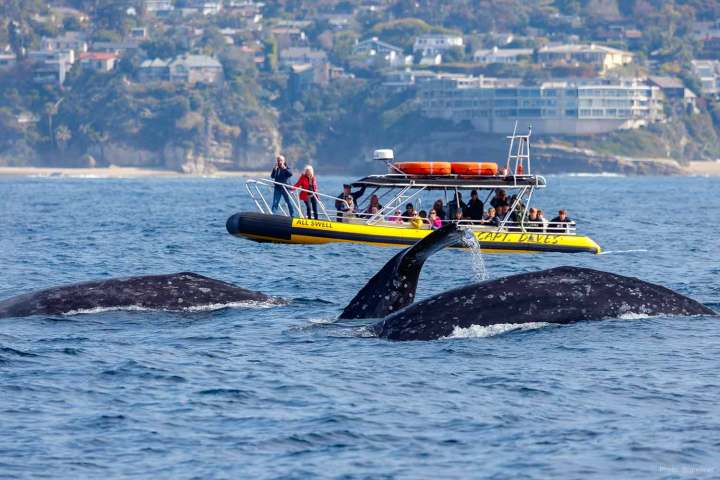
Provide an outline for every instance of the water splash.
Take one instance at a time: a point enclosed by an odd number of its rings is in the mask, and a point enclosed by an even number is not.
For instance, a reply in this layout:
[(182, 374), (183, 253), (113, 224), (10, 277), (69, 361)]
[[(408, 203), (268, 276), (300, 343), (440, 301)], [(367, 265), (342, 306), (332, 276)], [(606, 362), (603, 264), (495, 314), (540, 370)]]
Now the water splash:
[(482, 256), (481, 246), (474, 233), (471, 229), (464, 229), (462, 241), (465, 246), (469, 249), (471, 256), (471, 265), (475, 279), (478, 282), (487, 280), (489, 277), (486, 267), (483, 255)]

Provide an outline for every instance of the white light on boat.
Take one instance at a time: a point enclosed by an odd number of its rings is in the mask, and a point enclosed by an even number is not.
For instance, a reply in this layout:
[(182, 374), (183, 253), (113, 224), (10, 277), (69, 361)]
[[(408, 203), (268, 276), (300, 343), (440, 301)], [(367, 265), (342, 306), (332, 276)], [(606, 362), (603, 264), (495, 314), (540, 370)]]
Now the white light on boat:
[(373, 159), (376, 160), (394, 160), (394, 153), (392, 149), (378, 149), (373, 152)]

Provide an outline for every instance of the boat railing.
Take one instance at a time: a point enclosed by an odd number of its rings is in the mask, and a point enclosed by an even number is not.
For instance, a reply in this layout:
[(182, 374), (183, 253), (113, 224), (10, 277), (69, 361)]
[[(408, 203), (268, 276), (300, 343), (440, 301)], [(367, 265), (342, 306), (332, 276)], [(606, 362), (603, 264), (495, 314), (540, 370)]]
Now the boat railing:
[[(280, 187), (291, 201), (295, 210), (300, 218), (306, 218), (299, 197), (299, 192), (305, 192), (311, 195), (315, 196), (318, 206), (318, 216), (322, 215), (325, 220), (332, 221), (331, 213), (336, 214), (336, 210), (328, 210), (322, 201), (323, 198), (334, 202), (339, 202), (345, 206), (345, 208), (350, 209), (349, 205), (344, 199), (294, 186), (268, 179), (247, 179), (245, 188), (258, 209), (261, 213), (272, 214), (272, 207), (266, 200), (260, 187), (273, 188)], [(290, 216), (290, 212), (286, 210), (285, 206), (281, 200), (278, 207), (284, 215)]]
[[(300, 218), (307, 218), (304, 212), (304, 205), (299, 199), (298, 192), (305, 192), (315, 195), (318, 205), (318, 217), (323, 220), (350, 223), (401, 228), (414, 228), (411, 223), (412, 217), (394, 214), (401, 202), (388, 202), (380, 211), (373, 213), (351, 211), (350, 205), (344, 199), (318, 192), (314, 192), (301, 188), (267, 179), (247, 179), (246, 184), (246, 190), (260, 213), (272, 214), (272, 208), (266, 199), (262, 189), (273, 189), (277, 186), (283, 189), (293, 206), (296, 216)], [(508, 216), (506, 219), (493, 221), (464, 219), (458, 220), (442, 220), (443, 224), (454, 222), (477, 231), (503, 233), (535, 233), (569, 235), (576, 235), (575, 222), (558, 224), (551, 222), (531, 221), (524, 217), (521, 221), (512, 221)], [(408, 194), (397, 195), (395, 199), (411, 200), (424, 189)], [(332, 201), (333, 205), (341, 204), (344, 210), (330, 209), (325, 206), (322, 200)], [(278, 207), (279, 211), (286, 216), (290, 216), (284, 201), (281, 200)], [(423, 219), (422, 229), (431, 229), (427, 219)], [(511, 211), (516, 207), (515, 203)]]

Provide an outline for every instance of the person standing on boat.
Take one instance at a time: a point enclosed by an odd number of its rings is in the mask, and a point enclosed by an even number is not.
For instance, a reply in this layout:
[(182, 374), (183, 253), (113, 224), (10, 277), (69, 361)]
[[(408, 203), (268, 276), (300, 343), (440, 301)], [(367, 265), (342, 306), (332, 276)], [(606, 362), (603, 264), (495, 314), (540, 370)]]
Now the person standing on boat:
[(335, 221), (342, 222), (343, 216), (350, 216), (356, 209), (355, 207), (358, 203), (358, 199), (364, 194), (367, 187), (363, 186), (357, 192), (351, 192), (351, 184), (344, 184), (342, 193), (340, 194), (335, 202), (335, 206), (337, 213)]
[(470, 199), (465, 210), (464, 215), (467, 218), (474, 221), (479, 221), (483, 220), (484, 208), (483, 202), (479, 199), (478, 194), (476, 190), (472, 190), (471, 193)]
[(317, 202), (317, 194), (318, 189), (316, 177), (314, 175), (314, 170), (312, 166), (309, 165), (305, 167), (302, 175), (299, 179), (297, 183), (293, 186), (293, 190), (300, 188), (302, 189), (299, 195), (300, 200), (306, 204), (307, 218), (311, 218), (318, 219)]
[(276, 158), (276, 164), (271, 173), (271, 177), (276, 183), (274, 186), (273, 200), (271, 210), (274, 215), (279, 207), (280, 199), (284, 199), (288, 207), (289, 213), (292, 218), (296, 214), (288, 193), (284, 185), (288, 185), (288, 180), (292, 177), (292, 173), (287, 165), (284, 155), (278, 155)]

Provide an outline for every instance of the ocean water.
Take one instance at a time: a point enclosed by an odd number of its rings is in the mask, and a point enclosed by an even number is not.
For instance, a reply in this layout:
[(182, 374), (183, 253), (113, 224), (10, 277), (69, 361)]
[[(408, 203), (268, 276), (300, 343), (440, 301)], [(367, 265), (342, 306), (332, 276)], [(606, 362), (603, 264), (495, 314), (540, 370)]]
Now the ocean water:
[[(720, 478), (720, 319), (711, 317), (639, 317), (557, 326), (539, 324), (458, 330), (449, 340), (395, 343), (368, 336), (362, 322), (334, 321), (354, 293), (398, 250), (358, 245), (288, 246), (254, 243), (227, 235), (224, 222), (231, 213), (252, 207), (240, 179), (130, 179), (0, 178), (0, 298), (59, 284), (118, 276), (192, 271), (292, 300), (288, 305), (179, 313), (124, 311), (0, 320), (0, 478), (399, 478)], [(720, 178), (552, 177), (536, 202), (549, 213), (562, 206), (605, 250), (605, 254), (492, 255), (484, 258), (490, 278), (561, 265), (585, 266), (635, 276), (667, 286), (720, 310)], [(471, 254), (444, 250), (426, 262), (418, 292), (421, 298), (463, 284), (474, 277)], [(320, 178), (321, 190), (334, 192), (345, 178)]]

